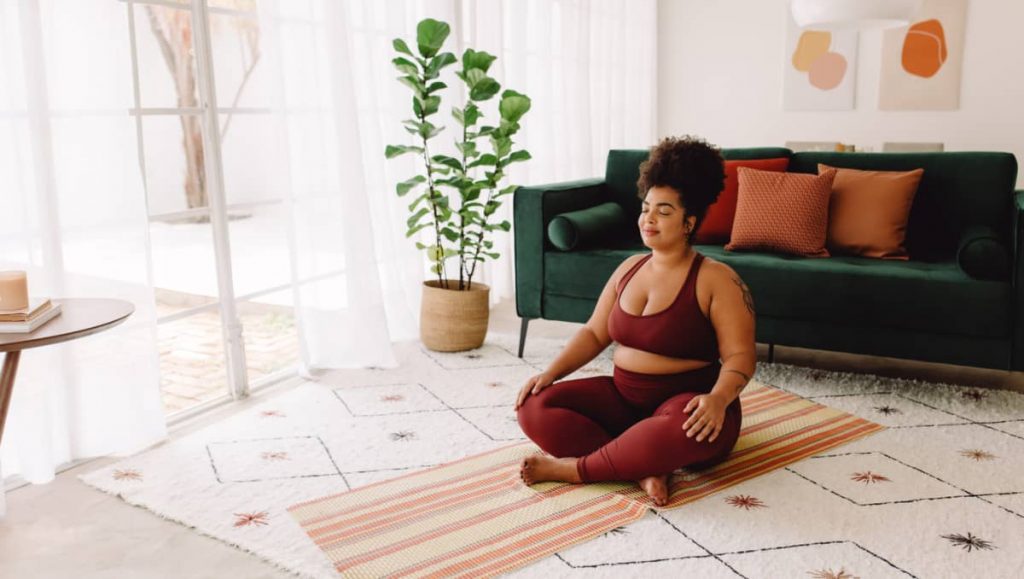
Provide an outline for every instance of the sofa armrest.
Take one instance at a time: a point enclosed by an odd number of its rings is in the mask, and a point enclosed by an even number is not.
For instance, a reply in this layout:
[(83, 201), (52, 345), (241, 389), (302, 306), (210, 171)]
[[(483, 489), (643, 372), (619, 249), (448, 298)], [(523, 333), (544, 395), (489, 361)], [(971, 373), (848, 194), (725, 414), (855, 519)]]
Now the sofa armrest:
[(1013, 301), (1013, 342), (1010, 365), (1012, 370), (1024, 370), (1024, 190), (1017, 190), (1014, 194), (1013, 229), (1012, 234), (1012, 263), (1011, 277)]
[(595, 206), (609, 200), (603, 177), (583, 180), (518, 188), (513, 195), (513, 220), (515, 251), (516, 303), (518, 316), (526, 318), (542, 318), (541, 300), (543, 287), (543, 253), (553, 247), (547, 239), (547, 227), (551, 220), (558, 214)]

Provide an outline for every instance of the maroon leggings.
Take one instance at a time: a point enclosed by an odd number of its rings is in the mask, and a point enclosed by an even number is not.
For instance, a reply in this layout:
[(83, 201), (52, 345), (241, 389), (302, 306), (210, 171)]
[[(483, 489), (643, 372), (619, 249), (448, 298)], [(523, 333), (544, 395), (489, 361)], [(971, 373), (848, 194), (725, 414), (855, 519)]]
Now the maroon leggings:
[(717, 362), (703, 368), (678, 374), (643, 374), (615, 367), (613, 376), (601, 376), (556, 382), (539, 393), (528, 397), (518, 411), (518, 420), (524, 433), (542, 449), (555, 457), (578, 457), (577, 468), (580, 478), (585, 482), (620, 480), (637, 480), (650, 476), (667, 474), (684, 466), (705, 467), (725, 459), (738, 439), (741, 422), (741, 408), (738, 396), (727, 408), (722, 429), (714, 442), (687, 437), (682, 425), (689, 415), (682, 410), (694, 396), (709, 392), (717, 380), (721, 367)]

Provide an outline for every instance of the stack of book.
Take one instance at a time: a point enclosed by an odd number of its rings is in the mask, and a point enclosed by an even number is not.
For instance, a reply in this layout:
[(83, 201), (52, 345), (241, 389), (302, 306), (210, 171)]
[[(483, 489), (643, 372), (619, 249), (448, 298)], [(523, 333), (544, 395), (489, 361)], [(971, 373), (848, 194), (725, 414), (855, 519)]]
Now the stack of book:
[(0, 333), (27, 333), (33, 331), (59, 314), (61, 307), (59, 303), (53, 303), (47, 298), (31, 298), (27, 308), (10, 311), (0, 311)]

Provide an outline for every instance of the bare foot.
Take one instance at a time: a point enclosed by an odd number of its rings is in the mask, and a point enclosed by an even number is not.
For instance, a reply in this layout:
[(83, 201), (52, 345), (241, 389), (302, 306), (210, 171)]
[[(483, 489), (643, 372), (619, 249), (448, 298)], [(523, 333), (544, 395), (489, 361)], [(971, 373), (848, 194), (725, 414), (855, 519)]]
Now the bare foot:
[(520, 475), (525, 484), (529, 486), (539, 482), (554, 481), (577, 483), (581, 482), (577, 471), (575, 458), (555, 458), (540, 454), (535, 454), (524, 459), (521, 464)]
[(655, 506), (664, 506), (668, 501), (668, 487), (669, 475), (662, 475), (660, 476), (652, 476), (641, 479), (638, 483), (643, 490), (652, 498)]

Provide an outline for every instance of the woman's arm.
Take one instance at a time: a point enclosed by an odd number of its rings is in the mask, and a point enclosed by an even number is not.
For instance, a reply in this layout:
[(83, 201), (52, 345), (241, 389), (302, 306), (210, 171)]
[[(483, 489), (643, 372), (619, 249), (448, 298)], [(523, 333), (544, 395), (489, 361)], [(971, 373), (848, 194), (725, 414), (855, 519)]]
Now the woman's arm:
[(623, 274), (639, 259), (643, 257), (642, 254), (629, 257), (621, 263), (608, 279), (596, 304), (592, 315), (583, 327), (575, 334), (545, 372), (557, 380), (572, 373), (593, 359), (608, 347), (612, 341), (607, 330), (608, 319), (617, 297), (617, 285)]
[(749, 288), (731, 268), (721, 263), (715, 263), (716, 275), (713, 276), (712, 295), (709, 314), (717, 336), (722, 367), (718, 379), (711, 393), (724, 398), (726, 404), (733, 402), (753, 376), (756, 365), (755, 324), (755, 314), (753, 298)]
[(682, 426), (688, 437), (696, 436), (697, 442), (707, 438), (708, 442), (714, 441), (721, 430), (724, 420), (725, 408), (736, 399), (754, 374), (756, 360), (756, 350), (754, 338), (755, 316), (753, 301), (749, 288), (733, 270), (724, 264), (715, 262), (708, 265), (711, 296), (709, 316), (717, 336), (722, 367), (717, 380), (710, 393), (693, 397), (683, 410), (691, 414)]

